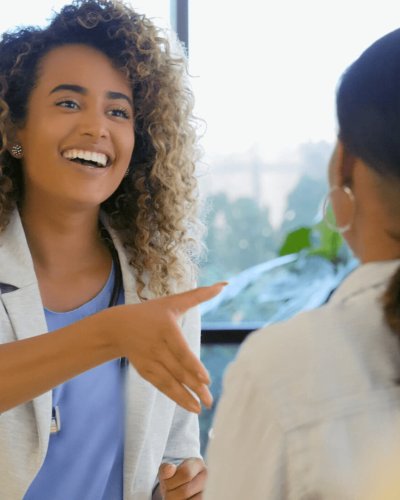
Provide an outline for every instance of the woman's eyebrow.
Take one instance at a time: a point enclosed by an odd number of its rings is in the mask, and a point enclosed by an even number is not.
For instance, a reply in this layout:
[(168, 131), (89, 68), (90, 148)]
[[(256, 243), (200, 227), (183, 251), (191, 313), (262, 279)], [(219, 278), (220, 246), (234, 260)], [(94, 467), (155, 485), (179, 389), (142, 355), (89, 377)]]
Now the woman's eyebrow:
[[(88, 95), (88, 89), (79, 85), (71, 84), (61, 84), (58, 85), (50, 91), (50, 95), (56, 92), (66, 90), (78, 93), (82, 95)], [(118, 100), (119, 99), (123, 99), (127, 101), (133, 109), (133, 103), (131, 98), (125, 94), (120, 92), (114, 91), (106, 91), (106, 97), (110, 99)]]
[(80, 94), (85, 95), (89, 92), (88, 91), (87, 89), (79, 85), (71, 84), (60, 84), (52, 89), (49, 94), (50, 95), (56, 92), (66, 90), (72, 91)]
[(106, 95), (107, 95), (107, 98), (114, 99), (123, 99), (127, 101), (133, 109), (133, 104), (132, 99), (125, 94), (120, 92), (110, 91), (108, 91)]

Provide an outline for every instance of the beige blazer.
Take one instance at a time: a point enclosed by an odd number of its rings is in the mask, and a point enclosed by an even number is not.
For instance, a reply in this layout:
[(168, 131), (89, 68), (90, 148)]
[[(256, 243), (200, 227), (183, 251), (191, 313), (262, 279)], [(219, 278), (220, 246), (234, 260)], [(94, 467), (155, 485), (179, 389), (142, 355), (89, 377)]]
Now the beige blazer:
[[(157, 478), (158, 467), (163, 460), (181, 460), (188, 457), (199, 456), (199, 436), (197, 416), (183, 410), (139, 376), (135, 369), (130, 365), (126, 379), (126, 429), (124, 463), (124, 500), (147, 500), (151, 498), (153, 488)], [(35, 272), (19, 214), (15, 210), (8, 226), (0, 235), (0, 336), (1, 344), (23, 339), (47, 332), (47, 327)], [(49, 441), (52, 401), (51, 390), (27, 403), (0, 414), (0, 500), (21, 500), (44, 461)], [(126, 303), (139, 303), (135, 288), (135, 278), (120, 240), (114, 231), (108, 228), (120, 258)], [(198, 310), (192, 310), (183, 317), (182, 328), (191, 348), (198, 354), (200, 345), (200, 324)]]

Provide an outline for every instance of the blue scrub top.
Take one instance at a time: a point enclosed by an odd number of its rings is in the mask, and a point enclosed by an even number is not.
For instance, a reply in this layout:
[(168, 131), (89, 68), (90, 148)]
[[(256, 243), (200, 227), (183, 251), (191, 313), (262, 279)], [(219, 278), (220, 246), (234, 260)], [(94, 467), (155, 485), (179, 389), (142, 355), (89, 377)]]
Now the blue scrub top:
[[(53, 408), (58, 407), (61, 426), (59, 431), (50, 435), (49, 448), (43, 465), (24, 497), (24, 500), (122, 500), (123, 496), (124, 403), (123, 390), (123, 382), (124, 370), (119, 359), (102, 364), (71, 379), (53, 390)], [(44, 309), (49, 332), (68, 325), (104, 309), (109, 305), (115, 278), (114, 264), (106, 284), (97, 296), (77, 309), (62, 313), (54, 312)], [(118, 304), (124, 304), (124, 295), (122, 289), (118, 298)]]

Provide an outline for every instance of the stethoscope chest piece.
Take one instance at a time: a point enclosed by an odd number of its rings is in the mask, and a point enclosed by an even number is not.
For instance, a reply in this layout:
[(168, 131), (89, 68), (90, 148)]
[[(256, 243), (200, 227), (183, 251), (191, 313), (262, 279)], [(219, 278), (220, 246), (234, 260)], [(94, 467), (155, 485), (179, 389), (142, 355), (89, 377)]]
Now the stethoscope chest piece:
[(56, 406), (52, 408), (52, 414), (50, 432), (52, 434), (58, 433), (61, 429), (61, 420), (59, 406)]

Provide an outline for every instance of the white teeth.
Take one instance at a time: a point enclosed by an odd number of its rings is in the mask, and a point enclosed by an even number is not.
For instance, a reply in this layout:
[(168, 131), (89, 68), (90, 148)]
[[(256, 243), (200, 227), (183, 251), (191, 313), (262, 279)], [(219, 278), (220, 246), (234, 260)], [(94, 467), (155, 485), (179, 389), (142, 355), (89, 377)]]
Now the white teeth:
[(106, 155), (102, 153), (99, 153), (88, 151), (76, 149), (71, 149), (63, 152), (63, 157), (70, 160), (81, 159), (87, 161), (91, 161), (97, 163), (103, 167), (107, 166), (108, 159)]

